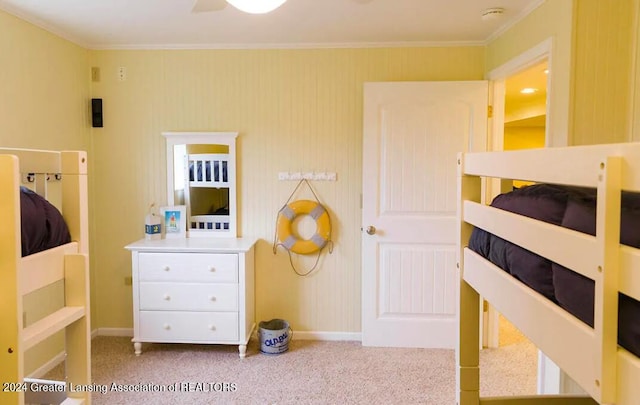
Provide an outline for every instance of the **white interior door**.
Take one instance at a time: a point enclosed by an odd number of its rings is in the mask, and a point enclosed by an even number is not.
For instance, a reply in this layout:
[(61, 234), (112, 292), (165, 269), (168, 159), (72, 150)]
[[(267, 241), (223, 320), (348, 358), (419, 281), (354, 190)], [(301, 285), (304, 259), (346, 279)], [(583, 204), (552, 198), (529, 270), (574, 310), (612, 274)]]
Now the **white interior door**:
[(366, 83), (364, 89), (363, 181), (362, 290), (362, 344), (368, 346), (454, 348), (456, 340), (456, 314), (458, 302), (458, 277), (455, 263), (456, 251), (456, 200), (457, 152), (486, 149), (488, 85), (485, 81), (464, 82), (400, 82)]

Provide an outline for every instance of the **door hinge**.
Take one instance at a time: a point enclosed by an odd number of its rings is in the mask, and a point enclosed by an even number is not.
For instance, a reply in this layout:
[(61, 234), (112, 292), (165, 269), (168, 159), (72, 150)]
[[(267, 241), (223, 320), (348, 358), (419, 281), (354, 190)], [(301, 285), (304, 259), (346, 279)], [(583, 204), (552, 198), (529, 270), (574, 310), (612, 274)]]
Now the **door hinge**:
[(487, 114), (488, 118), (492, 118), (493, 116), (493, 107), (489, 105), (488, 107), (487, 105)]

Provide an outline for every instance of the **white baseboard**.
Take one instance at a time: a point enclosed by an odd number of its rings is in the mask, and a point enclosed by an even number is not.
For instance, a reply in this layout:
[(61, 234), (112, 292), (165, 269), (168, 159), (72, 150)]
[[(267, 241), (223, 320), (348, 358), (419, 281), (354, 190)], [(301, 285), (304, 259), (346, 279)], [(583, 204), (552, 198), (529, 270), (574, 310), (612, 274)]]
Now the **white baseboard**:
[[(308, 331), (297, 331), (293, 330), (293, 339), (304, 340), (331, 341), (356, 341), (361, 342), (361, 332), (330, 332)], [(254, 338), (258, 339), (258, 332), (256, 327), (253, 336)]]
[(38, 379), (43, 377), (54, 368), (65, 360), (65, 352), (61, 352), (55, 356), (51, 359), (35, 370), (27, 377), (34, 378)]
[[(294, 338), (302, 340), (336, 341), (361, 341), (361, 332), (327, 332), (305, 331), (294, 331)], [(97, 328), (92, 333), (92, 337), (101, 336), (108, 336), (133, 337), (133, 328)], [(257, 327), (254, 333), (254, 337), (257, 337)]]
[(99, 328), (92, 331), (92, 338), (95, 338), (97, 336), (104, 336), (125, 337), (133, 337), (133, 328)]

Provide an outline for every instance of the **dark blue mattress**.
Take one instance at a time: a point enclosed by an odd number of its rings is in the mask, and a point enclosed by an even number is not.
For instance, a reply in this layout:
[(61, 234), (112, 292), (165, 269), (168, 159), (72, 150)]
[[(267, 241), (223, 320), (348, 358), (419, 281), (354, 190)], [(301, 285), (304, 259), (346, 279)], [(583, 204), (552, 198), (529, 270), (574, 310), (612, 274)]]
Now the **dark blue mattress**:
[(21, 238), (22, 256), (26, 256), (64, 244), (71, 242), (71, 237), (67, 225), (58, 209), (41, 196), (25, 187), (21, 187), (20, 199), (21, 209)]
[[(556, 303), (593, 328), (594, 308), (594, 281), (579, 274), (487, 232), (475, 227), (469, 242), (469, 248), (489, 260), (550, 300)], [(491, 205), (495, 207), (588, 234), (595, 235), (596, 225), (596, 190), (590, 189), (543, 184), (539, 184), (525, 187), (497, 196)], [(640, 357), (640, 302), (621, 293), (619, 293), (618, 342), (621, 346)], [(640, 249), (640, 194), (623, 192), (621, 198), (621, 226), (620, 243)]]

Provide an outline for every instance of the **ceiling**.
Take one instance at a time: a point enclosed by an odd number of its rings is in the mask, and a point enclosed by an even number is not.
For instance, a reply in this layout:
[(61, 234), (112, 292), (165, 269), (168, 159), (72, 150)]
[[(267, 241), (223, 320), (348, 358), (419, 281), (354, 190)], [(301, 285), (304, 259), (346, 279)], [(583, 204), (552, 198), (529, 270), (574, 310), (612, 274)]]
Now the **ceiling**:
[[(290, 0), (271, 13), (260, 15), (246, 14), (230, 6), (218, 11), (193, 13), (194, 0), (0, 0), (0, 9), (4, 10), (82, 46), (93, 49), (224, 48), (387, 46), (483, 44), (518, 21), (541, 4), (542, 0)], [(481, 16), (484, 10), (496, 7), (504, 7), (504, 14), (499, 18), (483, 20)]]

